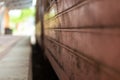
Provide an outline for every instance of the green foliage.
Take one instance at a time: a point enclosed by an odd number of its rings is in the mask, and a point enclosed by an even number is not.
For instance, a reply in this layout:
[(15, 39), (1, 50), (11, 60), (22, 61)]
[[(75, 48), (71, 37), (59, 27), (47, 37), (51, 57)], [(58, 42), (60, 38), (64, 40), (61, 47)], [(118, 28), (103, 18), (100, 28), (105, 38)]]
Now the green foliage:
[(18, 23), (23, 21), (30, 17), (35, 15), (35, 9), (33, 7), (32, 9), (30, 8), (26, 9), (22, 9), (21, 12), (20, 16), (16, 17), (17, 16), (10, 16), (10, 22), (14, 23)]

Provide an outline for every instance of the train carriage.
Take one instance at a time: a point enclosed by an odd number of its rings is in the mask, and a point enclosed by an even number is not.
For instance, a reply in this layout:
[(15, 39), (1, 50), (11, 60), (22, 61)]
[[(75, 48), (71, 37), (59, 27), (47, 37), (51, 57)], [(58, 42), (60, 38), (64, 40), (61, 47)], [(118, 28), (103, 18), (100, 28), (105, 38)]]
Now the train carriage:
[(120, 1), (118, 0), (38, 0), (37, 5), (36, 21), (37, 27), (37, 39), (40, 44), (43, 48), (44, 50), (44, 54), (46, 55), (54, 69), (60, 80), (120, 80), (120, 48), (120, 17), (120, 5), (119, 7)]

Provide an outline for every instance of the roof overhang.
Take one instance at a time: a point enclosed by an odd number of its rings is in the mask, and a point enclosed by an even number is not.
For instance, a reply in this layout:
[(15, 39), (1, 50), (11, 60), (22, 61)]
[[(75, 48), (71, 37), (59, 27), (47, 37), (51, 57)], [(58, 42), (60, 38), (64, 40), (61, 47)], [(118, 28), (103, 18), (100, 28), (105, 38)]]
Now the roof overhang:
[(11, 10), (15, 9), (19, 9), (28, 8), (32, 6), (33, 0), (0, 0), (1, 3), (5, 3), (4, 4), (7, 8)]

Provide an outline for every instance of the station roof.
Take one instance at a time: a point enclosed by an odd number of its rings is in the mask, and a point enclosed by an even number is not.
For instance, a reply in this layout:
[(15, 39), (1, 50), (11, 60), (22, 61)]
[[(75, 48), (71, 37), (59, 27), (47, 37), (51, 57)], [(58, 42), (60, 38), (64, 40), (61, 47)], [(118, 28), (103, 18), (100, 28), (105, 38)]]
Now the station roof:
[(0, 0), (0, 4), (4, 4), (7, 8), (11, 10), (16, 9), (20, 9), (27, 8), (32, 6), (33, 0)]

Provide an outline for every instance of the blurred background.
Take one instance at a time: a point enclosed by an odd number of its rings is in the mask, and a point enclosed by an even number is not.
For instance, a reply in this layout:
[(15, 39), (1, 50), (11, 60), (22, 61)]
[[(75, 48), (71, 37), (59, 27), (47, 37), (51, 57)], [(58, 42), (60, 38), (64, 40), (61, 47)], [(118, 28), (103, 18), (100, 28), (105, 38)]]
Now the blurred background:
[(16, 35), (29, 36), (31, 37), (31, 41), (34, 45), (35, 41), (35, 21), (34, 16), (35, 18), (35, 12), (36, 12), (35, 10), (36, 0), (0, 0), (0, 35)]

